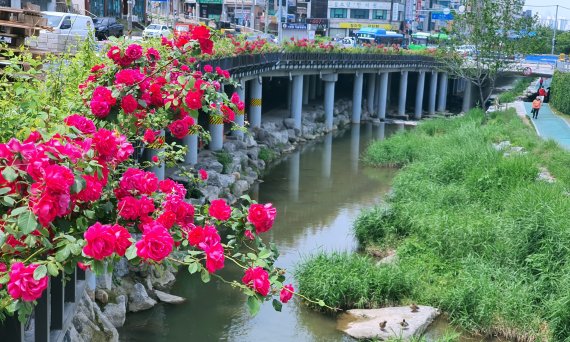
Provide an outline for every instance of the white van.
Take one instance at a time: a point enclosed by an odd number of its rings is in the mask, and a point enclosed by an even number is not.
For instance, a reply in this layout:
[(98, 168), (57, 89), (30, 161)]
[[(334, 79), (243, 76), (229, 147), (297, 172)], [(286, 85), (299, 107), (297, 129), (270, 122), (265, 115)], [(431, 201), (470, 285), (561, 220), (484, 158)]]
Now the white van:
[(40, 31), (40, 35), (35, 39), (29, 39), (27, 44), (31, 47), (57, 52), (76, 52), (78, 47), (87, 37), (91, 37), (94, 41), (95, 33), (94, 24), (91, 17), (77, 14), (60, 12), (47, 12), (42, 12), (42, 16), (47, 19), (47, 26), (53, 27), (53, 31), (45, 30)]

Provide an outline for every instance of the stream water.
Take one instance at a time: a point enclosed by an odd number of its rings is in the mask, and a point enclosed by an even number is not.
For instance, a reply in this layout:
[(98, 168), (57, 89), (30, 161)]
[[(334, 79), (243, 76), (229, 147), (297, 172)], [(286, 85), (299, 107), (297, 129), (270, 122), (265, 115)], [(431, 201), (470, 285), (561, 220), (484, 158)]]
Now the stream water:
[[(264, 235), (264, 240), (276, 242), (281, 254), (277, 266), (288, 268), (290, 281), (295, 282), (291, 275), (295, 266), (306, 257), (320, 250), (353, 251), (357, 246), (352, 230), (352, 223), (361, 210), (378, 203), (389, 188), (396, 171), (392, 169), (369, 168), (362, 165), (359, 156), (373, 139), (382, 139), (404, 126), (376, 125), (368, 124), (352, 125), (349, 129), (333, 133), (302, 147), (268, 169), (261, 183), (252, 190), (252, 196), (261, 203), (272, 202), (277, 209), (278, 215), (272, 230)], [(188, 298), (187, 303), (177, 306), (160, 304), (148, 311), (129, 314), (125, 325), (120, 331), (121, 341), (297, 341), (353, 341), (336, 329), (336, 322), (334, 318), (308, 310), (297, 299), (283, 306), (283, 312), (275, 312), (270, 302), (265, 302), (257, 316), (251, 317), (248, 312), (245, 297), (239, 292), (220, 282), (202, 284), (198, 276), (191, 277), (182, 268), (171, 293)], [(231, 279), (241, 279), (242, 271), (228, 265), (221, 274)]]

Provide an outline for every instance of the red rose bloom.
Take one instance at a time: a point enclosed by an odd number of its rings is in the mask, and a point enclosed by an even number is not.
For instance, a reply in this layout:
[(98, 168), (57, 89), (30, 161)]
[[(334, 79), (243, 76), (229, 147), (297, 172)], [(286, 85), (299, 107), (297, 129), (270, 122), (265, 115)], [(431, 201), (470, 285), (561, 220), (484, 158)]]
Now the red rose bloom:
[(115, 239), (114, 248), (115, 253), (120, 256), (124, 256), (127, 249), (132, 245), (130, 240), (131, 236), (127, 229), (115, 223), (110, 229), (111, 232)]
[(189, 91), (185, 97), (185, 102), (188, 108), (190, 109), (197, 110), (201, 108), (202, 108), (202, 92), (200, 91)]
[(205, 26), (199, 25), (201, 26), (197, 26), (192, 30), (191, 39), (198, 40), (205, 39), (209, 39), (210, 37), (210, 30)]
[(143, 56), (143, 51), (142, 46), (141, 46), (137, 44), (130, 44), (125, 51), (125, 56), (129, 58), (132, 62), (138, 59)]
[(98, 222), (88, 228), (84, 235), (86, 242), (86, 244), (83, 249), (84, 254), (97, 260), (101, 260), (112, 255), (115, 250), (115, 235), (110, 225), (102, 225)]
[(77, 114), (73, 114), (64, 119), (64, 123), (69, 126), (73, 126), (74, 127), (80, 131), (85, 134), (92, 134), (96, 132), (96, 127), (94, 123), (90, 120), (82, 116)]
[(154, 142), (155, 141), (158, 134), (158, 132), (156, 132), (150, 129), (146, 129), (145, 134), (144, 132), (143, 140), (148, 144), (150, 144)]
[(213, 50), (213, 45), (214, 47), (213, 41), (208, 39), (204, 39), (199, 41), (200, 46), (202, 54), (212, 54)]
[(70, 189), (74, 182), (74, 176), (72, 171), (66, 167), (58, 165), (48, 165), (44, 170), (44, 180), (46, 188), (52, 194), (69, 193)]
[(129, 95), (124, 96), (121, 101), (121, 107), (126, 114), (129, 114), (135, 112), (138, 107), (138, 103), (134, 96), (131, 95), (131, 94), (127, 94)]
[(245, 271), (245, 274), (241, 281), (247, 286), (257, 292), (263, 296), (265, 296), (269, 293), (270, 285), (268, 274), (263, 268), (259, 267), (253, 267), (255, 268), (250, 268)]
[(123, 84), (127, 86), (131, 86), (143, 80), (144, 79), (144, 75), (138, 70), (134, 69), (124, 69), (122, 70), (121, 70), (115, 74), (115, 83), (118, 84)]
[(203, 170), (205, 169), (200, 169), (199, 172), (200, 178), (205, 181), (206, 180), (208, 179), (208, 175), (207, 171)]
[(286, 303), (292, 298), (294, 292), (294, 288), (291, 283), (283, 287), (280, 292), (280, 298), (281, 302)]
[(86, 182), (85, 188), (80, 191), (77, 195), (76, 198), (81, 201), (88, 202), (96, 201), (100, 199), (105, 182), (99, 180), (96, 176), (90, 175), (83, 175), (83, 177)]
[(149, 259), (160, 262), (170, 254), (173, 248), (174, 242), (173, 238), (163, 226), (159, 224), (155, 224), (146, 228), (142, 236), (142, 239), (136, 243), (137, 255), (143, 259), (147, 260)]
[(25, 301), (31, 302), (40, 298), (43, 292), (47, 288), (48, 282), (48, 277), (46, 276), (36, 281), (33, 276), (35, 269), (40, 266), (37, 264), (31, 264), (26, 267), (22, 262), (17, 262), (13, 264), (9, 274), (10, 280), (7, 286), (8, 292), (13, 299), (21, 299)]
[(204, 66), (204, 72), (209, 73), (213, 72), (213, 67), (210, 65), (208, 64)]
[[(2, 277), (7, 270), (7, 266), (4, 263), (0, 263), (0, 275), (2, 275)], [(0, 284), (0, 289), (2, 288), (2, 284)]]
[(224, 199), (218, 199), (211, 201), (211, 203), (209, 209), (209, 215), (221, 221), (223, 221), (228, 220), (231, 216), (231, 206), (227, 205)]
[(188, 134), (189, 130), (188, 124), (183, 120), (176, 120), (171, 123), (168, 127), (170, 131), (173, 136), (179, 139), (182, 139)]
[(253, 224), (258, 234), (268, 231), (273, 225), (275, 218), (276, 214), (276, 210), (270, 202), (264, 205), (260, 204), (252, 204), (249, 209), (247, 218), (248, 222)]
[(213, 273), (218, 270), (223, 268), (225, 259), (223, 246), (218, 243), (211, 245), (207, 246), (203, 249), (206, 255), (206, 268), (209, 273)]

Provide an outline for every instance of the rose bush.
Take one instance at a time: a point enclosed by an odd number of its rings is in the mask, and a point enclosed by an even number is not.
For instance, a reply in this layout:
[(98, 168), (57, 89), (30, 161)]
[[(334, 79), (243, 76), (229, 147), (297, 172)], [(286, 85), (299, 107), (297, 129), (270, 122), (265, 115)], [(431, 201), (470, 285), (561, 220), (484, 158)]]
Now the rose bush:
[[(243, 107), (243, 102), (235, 95), (230, 98), (220, 90), (222, 86), (235, 84), (227, 71), (210, 67), (201, 72), (198, 57), (205, 53), (212, 53), (212, 43), (207, 27), (198, 27), (171, 40), (163, 39), (161, 46), (144, 48), (136, 44), (112, 46), (107, 53), (108, 60), (91, 68), (90, 75), (80, 88), (86, 112), (68, 116), (51, 132), (33, 130), (22, 141), (14, 138), (0, 146), (0, 318), (17, 313), (22, 320), (32, 312), (34, 303), (44, 292), (50, 278), (72, 273), (78, 266), (99, 274), (110, 269), (115, 261), (124, 256), (133, 266), (162, 267), (166, 264), (186, 267), (191, 274), (200, 274), (201, 280), (208, 283), (229, 261), (245, 270), (243, 279), (224, 280), (247, 295), (251, 312), (256, 314), (262, 301), (273, 299), (273, 306), (280, 311), (281, 302), (274, 298), (283, 287), (284, 271), (274, 266), (278, 253), (273, 245), (266, 245), (259, 235), (272, 227), (276, 212), (270, 204), (260, 206), (244, 195), (236, 206), (230, 206), (222, 198), (204, 206), (194, 206), (186, 200), (190, 189), (169, 179), (160, 180), (152, 173), (144, 170), (134, 154), (138, 145), (159, 146), (165, 142), (160, 130), (168, 129), (175, 136), (181, 138), (190, 132), (201, 132), (196, 119), (200, 113), (228, 121), (233, 120), (234, 111)], [(201, 169), (199, 178), (207, 180), (207, 171)]]

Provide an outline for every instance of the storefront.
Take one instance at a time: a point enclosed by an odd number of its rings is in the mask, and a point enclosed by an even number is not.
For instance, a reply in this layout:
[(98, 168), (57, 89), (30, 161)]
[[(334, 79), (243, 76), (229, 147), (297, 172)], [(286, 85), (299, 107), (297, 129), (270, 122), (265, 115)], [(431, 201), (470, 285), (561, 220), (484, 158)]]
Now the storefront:
[(197, 12), (197, 7), (196, 0), (185, 0), (184, 5), (183, 13), (185, 18), (191, 18), (196, 17)]
[(202, 18), (213, 19), (219, 22), (222, 12), (223, 0), (198, 0), (199, 8), (199, 17)]

